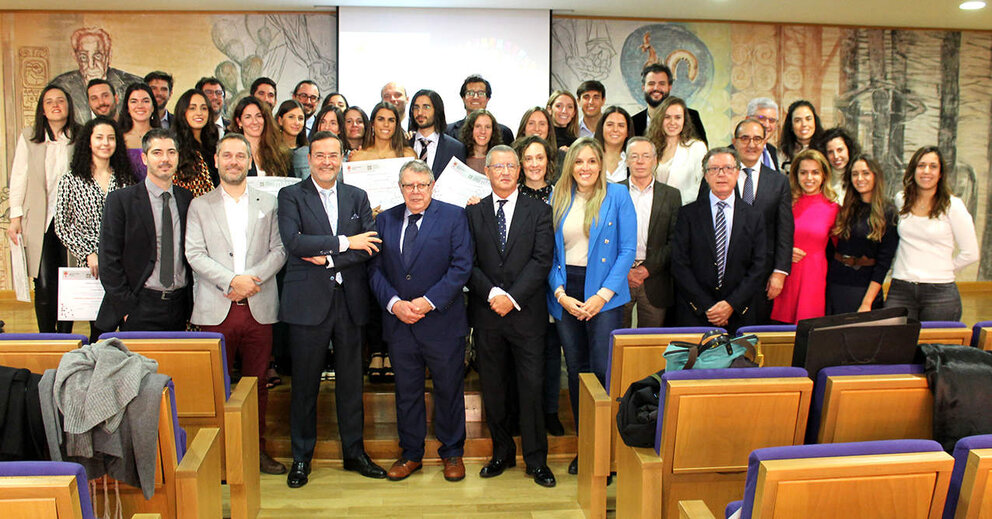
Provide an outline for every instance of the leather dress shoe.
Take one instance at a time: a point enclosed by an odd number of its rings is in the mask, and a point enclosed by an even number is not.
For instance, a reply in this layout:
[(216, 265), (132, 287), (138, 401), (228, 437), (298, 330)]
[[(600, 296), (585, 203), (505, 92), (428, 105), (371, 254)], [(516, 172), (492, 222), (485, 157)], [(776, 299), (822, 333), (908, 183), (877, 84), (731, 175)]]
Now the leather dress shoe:
[(556, 486), (556, 480), (554, 474), (546, 464), (532, 469), (529, 466), (526, 470), (526, 474), (532, 476), (536, 483), (541, 486), (550, 488)]
[(480, 477), (485, 478), (489, 478), (501, 475), (507, 468), (511, 468), (515, 466), (515, 459), (507, 459), (493, 458), (480, 470)]
[(408, 460), (402, 457), (395, 461), (387, 473), (387, 478), (391, 481), (398, 481), (406, 478), (422, 468), (422, 462)]
[(284, 474), (287, 470), (284, 464), (273, 459), (266, 453), (262, 451), (259, 456), (260, 460), (260, 470), (262, 473), (276, 475)]
[(563, 425), (560, 420), (557, 413), (545, 413), (545, 428), (547, 433), (553, 436), (563, 436), (565, 433)]
[(308, 483), (308, 477), (311, 472), (311, 466), (309, 461), (304, 461), (294, 460), (287, 476), (287, 483), (290, 488), (300, 488)]
[(362, 453), (359, 457), (351, 459), (345, 459), (343, 465), (344, 470), (357, 472), (366, 477), (376, 479), (382, 479), (386, 478), (386, 471), (372, 461), (366, 453)]
[(456, 482), (465, 478), (465, 468), (461, 457), (449, 457), (443, 459), (443, 475), (446, 480), (452, 482)]
[(578, 473), (578, 456), (576, 456), (570, 463), (567, 470), (569, 474), (573, 475), (577, 475)]

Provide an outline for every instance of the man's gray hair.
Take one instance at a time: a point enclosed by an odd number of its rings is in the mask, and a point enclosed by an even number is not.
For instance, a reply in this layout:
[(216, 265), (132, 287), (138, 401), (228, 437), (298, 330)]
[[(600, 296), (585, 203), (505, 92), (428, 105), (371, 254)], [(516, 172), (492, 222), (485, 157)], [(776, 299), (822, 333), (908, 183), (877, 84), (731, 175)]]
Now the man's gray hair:
[(489, 167), (492, 163), (494, 154), (502, 152), (511, 154), (515, 163), (519, 166), (519, 159), (517, 156), (515, 151), (509, 145), (499, 144), (490, 149), (486, 156), (485, 166)]
[(635, 136), (628, 139), (625, 151), (626, 155), (630, 155), (632, 145), (642, 142), (648, 143), (651, 147), (653, 153), (657, 158), (657, 149), (654, 143), (649, 139), (645, 137), (641, 136)]
[(252, 153), (250, 142), (242, 134), (233, 132), (229, 132), (219, 139), (217, 143), (215, 153), (219, 153), (221, 146), (225, 141), (232, 140), (237, 140), (243, 143), (248, 151), (249, 157)]
[(419, 159), (415, 159), (407, 162), (400, 168), (398, 183), (402, 184), (402, 177), (404, 172), (409, 171), (416, 173), (425, 174), (429, 175), (431, 183), (433, 183), (435, 179), (431, 170), (425, 162)]
[(739, 170), (742, 166), (742, 162), (738, 153), (734, 148), (728, 147), (717, 147), (709, 150), (704, 156), (702, 160), (702, 167), (705, 173), (709, 160), (714, 156), (720, 154), (730, 154), (735, 160), (736, 165)]
[(779, 106), (773, 99), (766, 97), (758, 97), (750, 100), (747, 105), (746, 114), (749, 117), (755, 115), (759, 109), (765, 109), (769, 108), (779, 111)]

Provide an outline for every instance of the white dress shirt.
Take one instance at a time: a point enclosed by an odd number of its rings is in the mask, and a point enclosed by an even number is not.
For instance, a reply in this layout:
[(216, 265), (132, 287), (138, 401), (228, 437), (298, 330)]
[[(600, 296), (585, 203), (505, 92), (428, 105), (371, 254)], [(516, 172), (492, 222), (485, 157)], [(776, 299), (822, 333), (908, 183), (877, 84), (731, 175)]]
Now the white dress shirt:
[(653, 178), (646, 188), (642, 190), (631, 179), (629, 182), (629, 192), (634, 205), (637, 218), (637, 242), (635, 256), (635, 261), (644, 261), (646, 258), (646, 251), (648, 236), (648, 230), (653, 203), (654, 194), (653, 189), (654, 182)]
[[(439, 138), (438, 132), (433, 132), (428, 136), (423, 136), (418, 130), (414, 135), (414, 150), (418, 158), (421, 154), (423, 146), (421, 143), (421, 139), (425, 139), (427, 142), (427, 153), (425, 161), (427, 165), (433, 169), (434, 162), (438, 146)], [(442, 168), (447, 165), (437, 165)]]
[(236, 200), (221, 187), (221, 193), (233, 250), (233, 262), (235, 276), (245, 273), (246, 264), (247, 245), (248, 201), (247, 190)]

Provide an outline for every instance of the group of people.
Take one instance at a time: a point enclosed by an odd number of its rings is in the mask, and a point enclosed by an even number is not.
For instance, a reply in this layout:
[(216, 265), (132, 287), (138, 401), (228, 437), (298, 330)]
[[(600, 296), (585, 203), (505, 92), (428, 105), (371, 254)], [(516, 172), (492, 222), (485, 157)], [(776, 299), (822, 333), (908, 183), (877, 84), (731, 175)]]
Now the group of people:
[[(557, 410), (563, 352), (573, 417), (577, 419), (578, 373), (591, 372), (604, 381), (611, 331), (623, 327), (716, 326), (728, 329), (890, 306), (905, 307), (920, 320), (959, 320), (962, 311), (954, 273), (979, 258), (974, 224), (963, 202), (950, 193), (941, 149), (923, 146), (909, 159), (896, 200), (887, 199), (884, 171), (843, 128), (823, 129), (813, 104), (799, 100), (788, 107), (777, 147), (771, 143), (780, 123), (778, 105), (767, 97), (751, 100), (727, 147), (710, 147), (698, 113), (671, 93), (674, 77), (666, 65), (650, 63), (640, 74), (646, 109), (635, 114), (606, 103), (606, 89), (599, 81), (584, 81), (575, 92), (557, 91), (522, 115), (515, 135), (486, 108), (493, 88), (482, 76), (468, 76), (460, 89), (466, 117), (449, 125), (441, 96), (426, 88), (409, 97), (403, 84), (387, 83), (369, 114), (335, 91), (322, 98), (317, 83), (304, 79), (279, 106), (276, 82), (259, 77), (226, 119), (224, 83), (204, 77), (167, 112), (173, 77), (158, 70), (127, 86), (121, 103), (112, 84), (96, 78), (87, 87), (91, 119), (79, 126), (71, 97), (59, 85), (48, 85), (39, 97), (34, 128), (26, 128), (17, 142), (10, 178), (10, 237), (25, 246), (40, 331), (70, 331), (72, 323), (56, 322), (57, 270), (70, 256), (100, 279), (106, 294), (92, 330), (184, 330), (190, 325), (224, 334), (229, 358), (240, 357), (242, 374), (266, 378), (276, 323), (288, 326), (292, 381), (290, 418), (293, 461), (286, 482), (294, 488), (307, 484), (316, 438), (317, 395), (329, 344), (333, 345), (336, 372), (335, 399), (345, 468), (371, 478), (404, 479), (422, 467), (426, 432), (425, 372), (432, 377), (435, 431), (447, 481), (463, 479), (465, 341), (471, 330), (494, 453), (479, 475), (493, 478), (516, 464), (515, 430), (520, 430), (526, 473), (543, 487), (557, 484), (547, 464), (547, 434), (564, 434)], [(371, 460), (363, 447), (363, 363), (394, 374), (401, 457), (387, 471)], [(367, 194), (339, 179), (342, 162), (406, 157), (397, 180), (404, 204), (371, 208)], [(433, 184), (453, 157), (488, 176), (493, 193), (462, 208), (432, 199)], [(296, 176), (302, 180), (272, 196), (247, 184), (248, 176)], [(287, 468), (264, 453), (267, 388), (259, 386), (261, 469), (282, 474)], [(881, 289), (891, 267), (893, 280), (886, 300)], [(373, 351), (370, 360), (361, 355), (366, 340)]]

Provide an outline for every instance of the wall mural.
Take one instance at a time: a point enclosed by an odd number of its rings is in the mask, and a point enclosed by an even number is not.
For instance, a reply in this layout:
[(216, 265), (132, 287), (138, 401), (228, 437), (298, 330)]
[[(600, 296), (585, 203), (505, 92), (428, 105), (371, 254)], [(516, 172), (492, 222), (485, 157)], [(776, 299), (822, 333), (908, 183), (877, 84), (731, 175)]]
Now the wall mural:
[(732, 128), (745, 114), (747, 101), (757, 96), (771, 97), (781, 105), (781, 120), (789, 103), (805, 98), (815, 105), (825, 128), (841, 125), (857, 137), (864, 151), (882, 161), (890, 195), (900, 190), (905, 164), (918, 147), (937, 143), (948, 161), (948, 175), (954, 194), (962, 198), (976, 222), (982, 253), (981, 262), (958, 273), (959, 281), (992, 280), (992, 233), (984, 233), (992, 221), (992, 50), (992, 32), (969, 31), (895, 30), (776, 24), (673, 22), (555, 17), (552, 29), (552, 88), (574, 89), (584, 79), (602, 80), (607, 90), (607, 104), (621, 105), (632, 114), (645, 108), (638, 75), (645, 62), (665, 62), (675, 73), (673, 94), (686, 99), (689, 106), (699, 111), (712, 144), (729, 143)]

